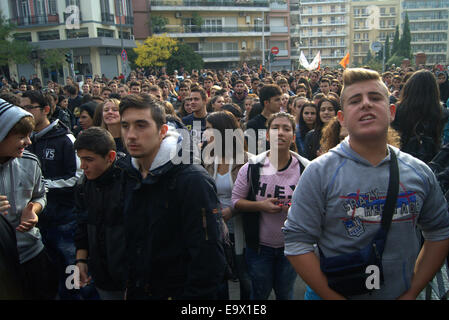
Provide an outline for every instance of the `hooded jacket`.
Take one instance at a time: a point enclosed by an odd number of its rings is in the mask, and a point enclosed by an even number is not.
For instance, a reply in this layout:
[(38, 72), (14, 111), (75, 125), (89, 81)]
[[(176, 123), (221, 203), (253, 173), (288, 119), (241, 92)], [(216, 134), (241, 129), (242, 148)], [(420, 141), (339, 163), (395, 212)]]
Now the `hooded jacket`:
[[(326, 258), (357, 251), (369, 244), (380, 227), (382, 211), (387, 193), (389, 177), (389, 154), (375, 167), (352, 150), (347, 139), (308, 165), (293, 195), (292, 205), (283, 229), (286, 243), (285, 255), (298, 255), (313, 251), (313, 245), (317, 244)], [(396, 148), (392, 147), (397, 156), (399, 169), (399, 191), (396, 206), (382, 259), (384, 278), (384, 285), (370, 294), (351, 297), (357, 299), (395, 299), (410, 288), (415, 263), (421, 244), (417, 233), (416, 226), (420, 227), (424, 240), (439, 241), (449, 238), (449, 218), (446, 201), (430, 168), (421, 161)]]
[[(38, 158), (33, 154), (25, 150), (21, 158), (13, 158), (0, 165), (0, 195), (6, 195), (11, 207), (8, 211), (6, 218), (14, 229), (20, 225), (22, 211), (29, 202), (35, 202), (40, 204), (44, 209), (46, 205), (46, 199), (45, 188)], [(44, 248), (41, 238), (40, 232), (38, 228), (34, 227), (26, 232), (21, 232), (16, 230), (17, 246), (19, 254), (20, 262), (22, 264), (38, 255)]]
[(77, 250), (84, 249), (88, 251), (89, 259), (89, 271), (92, 275), (96, 286), (107, 291), (119, 291), (124, 290), (125, 282), (125, 239), (123, 210), (124, 188), (124, 170), (116, 166), (116, 161), (99, 177), (93, 180), (88, 180), (84, 175), (77, 186), (75, 196), (76, 201), (77, 225), (74, 239)]
[(127, 178), (124, 206), (127, 265), (127, 299), (212, 299), (216, 297), (217, 286), (223, 281), (225, 262), (219, 223), (218, 209), (219, 205), (214, 182), (202, 166), (194, 164), (178, 164), (175, 158), (180, 152), (183, 138), (171, 127), (163, 140), (146, 178), (144, 180), (138, 169), (137, 160), (129, 156), (117, 162), (127, 171)]
[(75, 139), (68, 128), (57, 119), (42, 131), (33, 133), (31, 137), (32, 143), (27, 149), (38, 157), (40, 161), (45, 184), (48, 189), (47, 197), (48, 205), (39, 222), (50, 225), (62, 225), (75, 220), (75, 217), (73, 209), (75, 205), (74, 198), (74, 188), (78, 180), (82, 174), (80, 167), (80, 161), (74, 149), (74, 143)]

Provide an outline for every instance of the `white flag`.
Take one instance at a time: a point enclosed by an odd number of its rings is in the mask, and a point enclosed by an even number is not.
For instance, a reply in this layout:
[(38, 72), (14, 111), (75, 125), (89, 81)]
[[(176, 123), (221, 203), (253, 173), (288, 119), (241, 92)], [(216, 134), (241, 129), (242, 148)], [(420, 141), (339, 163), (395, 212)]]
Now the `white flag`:
[(309, 69), (308, 69), (309, 71), (314, 70), (320, 68), (321, 62), (321, 57), (320, 52), (319, 50), (317, 54), (310, 65)]
[(307, 60), (307, 59), (304, 54), (302, 50), (299, 58), (299, 62), (302, 66), (308, 70), (309, 70), (310, 65)]

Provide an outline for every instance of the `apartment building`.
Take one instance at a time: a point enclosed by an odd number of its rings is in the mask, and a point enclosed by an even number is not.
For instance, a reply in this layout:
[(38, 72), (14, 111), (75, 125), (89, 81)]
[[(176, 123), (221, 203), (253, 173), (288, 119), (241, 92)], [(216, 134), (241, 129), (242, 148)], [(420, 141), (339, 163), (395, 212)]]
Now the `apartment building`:
[[(124, 72), (121, 57), (122, 48), (127, 50), (136, 47), (133, 34), (133, 12), (131, 0), (5, 0), (0, 2), (0, 9), (5, 17), (16, 25), (13, 36), (17, 39), (21, 39), (29, 42), (37, 48), (42, 50), (63, 48), (72, 50), (75, 70), (76, 75), (88, 76), (105, 74), (109, 78)], [(50, 70), (43, 66), (41, 62), (46, 56), (40, 56), (31, 63), (25, 64), (13, 64), (9, 65), (10, 75), (18, 79), (22, 76), (29, 77), (36, 73), (42, 79), (44, 84), (49, 80), (57, 81), (63, 83), (66, 76), (71, 74), (70, 67), (67, 63), (58, 70)], [(79, 11), (79, 24), (73, 18), (74, 11)], [(66, 11), (69, 6), (76, 7), (73, 11)]]
[[(154, 35), (165, 34), (191, 46), (195, 52), (201, 55), (207, 68), (228, 69), (239, 66), (243, 60), (255, 63), (262, 63), (262, 49), (264, 49), (264, 58), (268, 59), (271, 47), (278, 47), (279, 51), (277, 58), (271, 65), (273, 70), (285, 68), (290, 68), (289, 25), (289, 16), (288, 1), (281, 0), (174, 0), (152, 0), (150, 4), (152, 31)], [(264, 63), (268, 68), (268, 62)]]
[(424, 0), (420, 1), (412, 0), (401, 0), (401, 16), (404, 21), (406, 12), (410, 22), (411, 38), (412, 36), (411, 45), (412, 51), (414, 55), (420, 52), (425, 52), (427, 59), (426, 64), (430, 65), (439, 63), (442, 64), (449, 64), (449, 47), (448, 43), (449, 23), (449, 0)]
[(348, 51), (349, 45), (348, 41), (349, 27), (349, 20), (348, 16), (349, 8), (349, 0), (295, 0), (290, 3), (291, 9), (291, 31), (292, 55), (293, 61), (297, 61), (302, 50), (310, 63), (319, 51), (321, 55), (322, 61), (321, 65), (333, 67), (338, 66), (339, 61), (345, 56)]
[(396, 26), (401, 24), (400, 7), (400, 0), (387, 0), (365, 1), (358, 1), (354, 0), (350, 2), (350, 32), (349, 37), (351, 57), (351, 63), (357, 65), (361, 65), (370, 50), (372, 55), (375, 54), (371, 47), (374, 42), (379, 42), (384, 45), (388, 34), (390, 41), (390, 46), (394, 38)]

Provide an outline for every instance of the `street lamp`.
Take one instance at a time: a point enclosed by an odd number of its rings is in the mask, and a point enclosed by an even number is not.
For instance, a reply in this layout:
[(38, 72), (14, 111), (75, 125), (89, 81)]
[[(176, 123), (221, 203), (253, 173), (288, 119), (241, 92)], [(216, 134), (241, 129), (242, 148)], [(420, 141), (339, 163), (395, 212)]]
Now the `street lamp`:
[(265, 40), (264, 29), (265, 25), (264, 18), (264, 14), (262, 11), (262, 18), (257, 18), (254, 20), (261, 21), (262, 23), (262, 66), (265, 67)]

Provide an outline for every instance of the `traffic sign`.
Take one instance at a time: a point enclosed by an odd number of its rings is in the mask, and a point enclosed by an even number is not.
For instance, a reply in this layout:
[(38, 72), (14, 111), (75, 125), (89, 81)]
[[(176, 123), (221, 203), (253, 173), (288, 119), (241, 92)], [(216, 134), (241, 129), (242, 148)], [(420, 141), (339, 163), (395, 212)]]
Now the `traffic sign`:
[(123, 49), (121, 53), (122, 60), (126, 61), (127, 59), (127, 53), (125, 49)]
[(379, 42), (373, 42), (371, 45), (371, 49), (375, 52), (377, 53), (378, 52), (382, 49), (382, 44)]
[(279, 52), (279, 48), (277, 47), (272, 47), (271, 49), (271, 53), (275, 54), (276, 56)]

